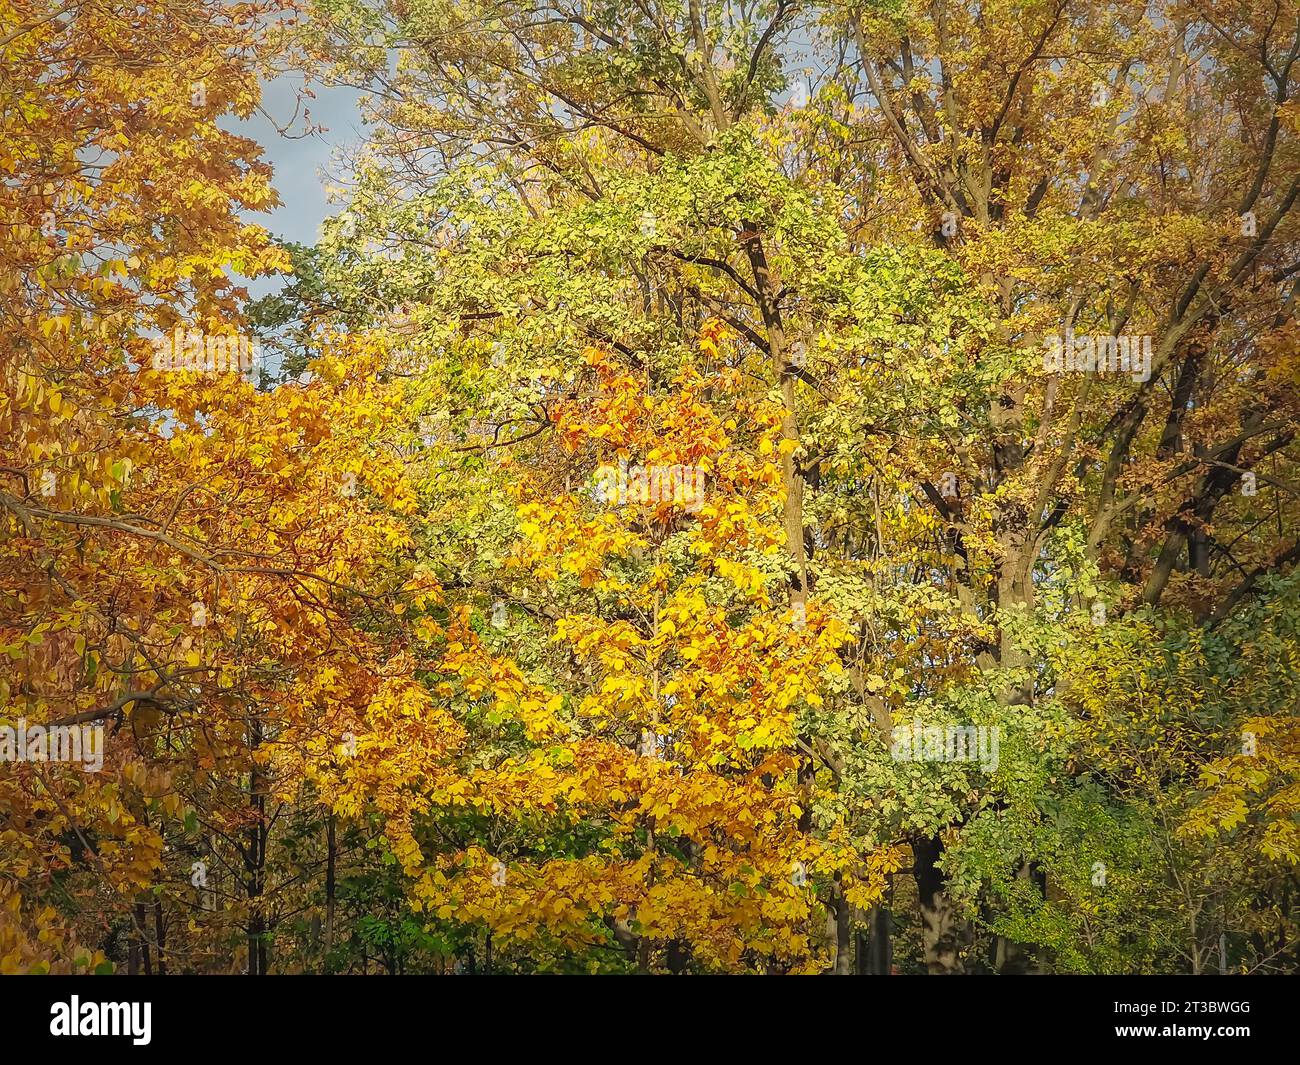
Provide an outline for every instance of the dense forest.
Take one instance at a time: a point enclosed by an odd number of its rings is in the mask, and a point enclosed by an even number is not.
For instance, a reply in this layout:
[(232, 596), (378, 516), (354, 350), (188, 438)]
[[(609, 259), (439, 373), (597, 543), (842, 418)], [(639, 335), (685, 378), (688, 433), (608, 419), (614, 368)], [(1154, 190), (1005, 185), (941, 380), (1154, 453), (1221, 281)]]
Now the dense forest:
[[(1300, 969), (1300, 203), (1300, 2), (1281, 0), (0, 0), (0, 973), (217, 974), (1276, 974)], [(281, 203), (266, 145), (240, 131), (277, 77), (301, 78), (303, 111), (280, 119), (284, 136), (313, 136), (312, 86), (352, 87), (364, 121), (314, 245), (279, 238), (268, 215)]]

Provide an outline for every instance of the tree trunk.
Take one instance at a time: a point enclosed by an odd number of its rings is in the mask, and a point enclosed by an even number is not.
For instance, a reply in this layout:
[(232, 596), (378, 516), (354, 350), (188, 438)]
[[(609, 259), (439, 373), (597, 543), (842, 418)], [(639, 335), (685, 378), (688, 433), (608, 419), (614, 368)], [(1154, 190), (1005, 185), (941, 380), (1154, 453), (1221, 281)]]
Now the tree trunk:
[(336, 819), (332, 813), (327, 820), (327, 862), (325, 891), (326, 889), (326, 906), (324, 939), (325, 971), (330, 971), (330, 956), (333, 944), (335, 913), (336, 875)]
[(918, 892), (924, 960), (928, 974), (940, 975), (965, 973), (961, 951), (967, 945), (968, 929), (959, 921), (945, 889), (946, 879), (937, 864), (942, 854), (942, 844), (937, 837), (912, 839), (911, 844), (914, 857), (914, 876)]
[(165, 923), (161, 898), (155, 897), (153, 904), (153, 911), (156, 943), (158, 954), (158, 975), (167, 975)]
[[(249, 803), (252, 817), (243, 854), (245, 869), (245, 888), (249, 906), (248, 922), (246, 927), (247, 947), (247, 975), (267, 975), (267, 951), (263, 893), (264, 887), (267, 834), (265, 811), (265, 796), (263, 775), (255, 762), (249, 774)], [(260, 721), (255, 719), (250, 728), (251, 749), (254, 753), (262, 740)]]
[(145, 975), (152, 975), (153, 971), (151, 954), (145, 932), (147, 915), (146, 914), (146, 904), (142, 901), (137, 901), (134, 908), (136, 935), (139, 946), (139, 956), (143, 963), (143, 971)]
[(832, 975), (854, 975), (854, 941), (852, 923), (852, 907), (845, 895), (842, 883), (838, 874), (833, 885), (830, 906), (836, 947), (834, 960), (828, 973)]
[(858, 933), (858, 965), (857, 970), (860, 975), (891, 975), (893, 963), (892, 946), (892, 915), (887, 906), (879, 905), (869, 911), (867, 919), (867, 931)]

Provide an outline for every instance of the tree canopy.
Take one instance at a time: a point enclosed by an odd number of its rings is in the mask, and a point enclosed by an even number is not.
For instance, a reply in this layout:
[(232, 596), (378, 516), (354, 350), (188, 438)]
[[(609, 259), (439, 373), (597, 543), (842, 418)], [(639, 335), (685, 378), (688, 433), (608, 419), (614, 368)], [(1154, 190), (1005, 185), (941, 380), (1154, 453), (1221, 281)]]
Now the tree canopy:
[[(1280, 973), (1300, 964), (1300, 571), (1300, 331), (1300, 7), (1292, 0), (984, 0), (455, 0), (167, 0), (137, 4), (0, 0), (0, 645), (0, 972)], [(361, 91), (366, 126), (336, 212), (312, 247), (278, 241), (256, 217), (279, 204), (263, 146), (230, 130), (259, 106), (262, 79), (287, 69)], [(72, 728), (103, 764), (48, 756)], [(278, 294), (250, 300), (246, 280), (279, 274)]]

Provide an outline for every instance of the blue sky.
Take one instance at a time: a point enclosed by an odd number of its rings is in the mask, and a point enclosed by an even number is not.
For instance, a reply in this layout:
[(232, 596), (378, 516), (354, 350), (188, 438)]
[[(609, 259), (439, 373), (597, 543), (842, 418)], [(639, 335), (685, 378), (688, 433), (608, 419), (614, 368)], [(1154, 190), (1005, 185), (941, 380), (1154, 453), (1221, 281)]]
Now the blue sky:
[[(258, 141), (263, 147), (263, 156), (274, 168), (273, 182), (283, 205), (269, 213), (245, 213), (244, 218), (263, 226), (275, 236), (305, 244), (315, 243), (321, 221), (341, 208), (326, 201), (326, 183), (340, 184), (343, 169), (338, 164), (337, 154), (364, 141), (364, 135), (358, 103), (361, 92), (350, 88), (333, 88), (311, 85), (316, 98), (305, 100), (313, 124), (326, 127), (325, 132), (302, 136), (305, 124), (301, 112), (294, 121), (297, 96), (305, 81), (301, 75), (283, 75), (263, 84), (263, 108), (272, 118), (256, 112), (244, 122), (227, 115), (219, 122), (223, 128)], [(246, 282), (252, 299), (280, 289), (285, 279), (276, 277)], [(289, 135), (282, 135), (275, 125), (290, 126)]]

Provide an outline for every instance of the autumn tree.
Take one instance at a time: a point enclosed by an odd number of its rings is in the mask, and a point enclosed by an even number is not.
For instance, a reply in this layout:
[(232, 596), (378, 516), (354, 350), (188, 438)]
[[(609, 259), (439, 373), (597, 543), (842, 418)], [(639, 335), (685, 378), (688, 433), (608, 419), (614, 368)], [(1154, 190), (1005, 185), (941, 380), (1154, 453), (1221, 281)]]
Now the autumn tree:
[[(1295, 966), (1295, 388), (1300, 12), (1292, 2), (703, 2), (330, 0), (289, 21), (278, 6), (176, 0), (143, 9), (11, 2), (1, 7), (3, 439), (4, 720), (109, 725), (104, 775), (33, 763), (0, 766), (0, 964), (3, 968), (370, 971), (981, 972), (1285, 971)], [(368, 134), (316, 246), (278, 245), (239, 215), (276, 203), (257, 146), (215, 120), (249, 113), (270, 55), (286, 55), (314, 78), (363, 87)], [(153, 337), (177, 330), (259, 338), (278, 357), (255, 377), (155, 364)], [(292, 270), (286, 289), (248, 309), (238, 277)]]
[[(1079, 703), (1048, 649), (1065, 643), (1106, 655), (1093, 630), (1144, 604), (1212, 626), (1294, 558), (1284, 463), (1292, 438), (1291, 291), (1294, 281), (1294, 12), (1171, 7), (1153, 22), (1142, 5), (891, 5), (850, 7), (767, 5), (471, 7), (362, 5), (319, 12), (313, 44), (339, 77), (372, 89), (378, 169), (412, 190), (401, 239), (429, 254), (393, 273), (369, 261), (348, 268), (363, 290), (418, 304), (458, 298), (484, 320), (536, 315), (531, 355), (556, 312), (579, 334), (654, 375), (643, 329), (664, 313), (681, 324), (715, 316), (737, 337), (732, 363), (780, 396), (787, 600), (792, 609), (821, 595), (857, 637), (842, 648), (852, 693), (821, 719), (808, 714), (794, 739), (807, 785), (820, 777), (865, 841), (911, 843), (923, 955), (930, 971), (959, 971), (981, 903), (959, 915), (946, 887), (945, 850), (991, 817), (1040, 822), (1058, 780), (1092, 788), (1077, 759)], [(561, 287), (576, 262), (571, 244), (545, 243), (513, 264), (549, 255), (556, 294), (534, 312), (531, 294), (442, 267), (473, 253), (501, 195), (521, 202), (543, 231), (556, 212), (587, 201), (587, 227), (614, 256), (639, 226), (643, 259), (631, 268), (642, 306), (616, 314)], [(894, 725), (916, 719), (977, 721), (1004, 731), (1006, 769), (983, 779), (894, 764), (888, 753)], [(1135, 337), (1151, 346), (1150, 372), (1115, 375), (1045, 373), (1044, 339), (1053, 333)], [(479, 216), (438, 215), (438, 196), (471, 159), (494, 168)], [(1047, 891), (1040, 854), (1002, 854), (1029, 890)], [(1031, 964), (1004, 936), (989, 946), (995, 967)], [(847, 970), (849, 920), (837, 930), (839, 970)], [(550, 413), (510, 413), (543, 432)]]
[[(0, 765), (0, 963), (4, 970), (266, 971), (268, 932), (289, 905), (300, 872), (273, 867), (289, 804), (299, 801), (302, 753), (325, 738), (337, 743), (381, 684), (388, 557), (402, 546), (402, 474), (367, 448), (357, 430), (383, 421), (388, 406), (364, 349), (322, 346), (315, 383), (270, 392), (238, 358), (217, 360), (215, 351), (250, 351), (237, 280), (287, 267), (287, 255), (239, 214), (276, 203), (257, 145), (218, 124), (221, 115), (246, 116), (258, 102), (258, 74), (275, 6), (184, 3), (147, 6), (23, 4), (4, 7), (0, 215), (3, 339), (3, 633), (10, 668), (0, 680), (5, 726), (104, 728), (102, 771), (17, 757)], [(155, 338), (178, 331), (183, 351), (160, 361)]]

